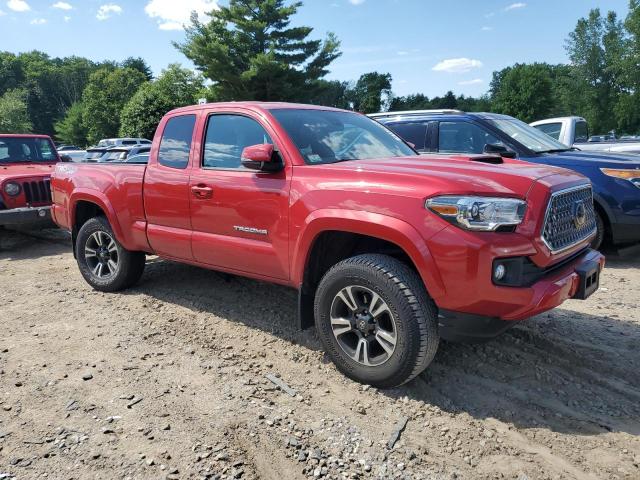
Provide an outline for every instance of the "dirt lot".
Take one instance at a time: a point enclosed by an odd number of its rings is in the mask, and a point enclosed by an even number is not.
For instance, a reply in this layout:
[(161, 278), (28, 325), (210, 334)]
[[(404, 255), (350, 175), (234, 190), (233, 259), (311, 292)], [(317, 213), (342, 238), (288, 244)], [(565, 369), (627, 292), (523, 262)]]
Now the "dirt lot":
[[(190, 478), (295, 479), (309, 477), (333, 478), (526, 479), (640, 479), (640, 251), (609, 259), (601, 290), (586, 302), (570, 301), (560, 309), (528, 321), (485, 345), (443, 345), (430, 369), (407, 387), (381, 392), (346, 380), (324, 357), (314, 331), (300, 333), (293, 328), (297, 296), (291, 290), (151, 258), (141, 284), (124, 294), (102, 294), (90, 290), (79, 275), (63, 231), (31, 233), (0, 232), (0, 479), (47, 478), (61, 479)], [(298, 395), (289, 396), (264, 377), (270, 372), (280, 376)], [(399, 441), (389, 450), (388, 441), (404, 416), (409, 419)]]

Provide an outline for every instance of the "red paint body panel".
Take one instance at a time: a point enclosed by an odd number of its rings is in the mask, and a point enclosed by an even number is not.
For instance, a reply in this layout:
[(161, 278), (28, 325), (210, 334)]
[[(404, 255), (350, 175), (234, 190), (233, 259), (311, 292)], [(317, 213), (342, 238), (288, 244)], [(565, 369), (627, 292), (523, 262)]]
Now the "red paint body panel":
[[(413, 157), (352, 161), (328, 165), (306, 165), (291, 140), (269, 111), (278, 108), (323, 108), (309, 106), (242, 102), (188, 107), (170, 112), (161, 122), (155, 135), (148, 166), (79, 164), (57, 166), (53, 179), (55, 221), (68, 230), (74, 228), (77, 201), (93, 201), (104, 210), (119, 241), (129, 250), (140, 250), (184, 262), (300, 288), (314, 242), (325, 231), (351, 232), (383, 239), (400, 246), (413, 262), (438, 308), (516, 321), (554, 307), (575, 294), (578, 280), (573, 262), (528, 288), (496, 287), (491, 280), (492, 263), (496, 258), (525, 256), (541, 268), (552, 265), (589, 246), (588, 239), (562, 254), (552, 255), (542, 241), (540, 234), (550, 196), (554, 191), (589, 182), (583, 177), (571, 171), (513, 160), (497, 165), (483, 163), (472, 157)], [(285, 164), (279, 173), (201, 168), (202, 145), (209, 114), (230, 113), (252, 117), (268, 132)], [(469, 232), (453, 226), (423, 207), (427, 198), (445, 194), (464, 194), (513, 197), (528, 201), (524, 222), (512, 233)], [(161, 135), (169, 118), (186, 114), (197, 115), (189, 164), (183, 171), (157, 164)], [(595, 251), (589, 259), (603, 264), (603, 257)]]

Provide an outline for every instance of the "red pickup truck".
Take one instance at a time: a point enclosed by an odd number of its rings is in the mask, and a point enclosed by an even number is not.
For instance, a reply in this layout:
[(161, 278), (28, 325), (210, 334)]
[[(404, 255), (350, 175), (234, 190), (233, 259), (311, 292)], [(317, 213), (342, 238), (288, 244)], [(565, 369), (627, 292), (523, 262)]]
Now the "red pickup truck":
[(440, 339), (471, 340), (493, 337), (517, 322), (557, 306), (569, 298), (586, 299), (598, 286), (604, 256), (588, 247), (596, 230), (590, 182), (572, 171), (490, 156), (425, 158), (385, 127), (357, 113), (321, 107), (278, 103), (239, 102), (201, 105), (173, 110), (161, 120), (153, 142), (148, 165), (66, 163), (58, 165), (53, 176), (53, 217), (60, 227), (72, 231), (73, 247), (81, 273), (92, 288), (111, 292), (132, 286), (142, 275), (147, 254), (293, 287), (299, 291), (299, 325), (304, 328), (315, 325), (327, 352), (340, 370), (353, 379), (380, 387), (392, 387), (408, 381), (424, 370), (434, 357)]
[(43, 135), (25, 135), (3, 134), (0, 137), (0, 227), (6, 226), (15, 227), (31, 227), (53, 226), (50, 215), (51, 196), (50, 183), (50, 176), (56, 163), (61, 160), (50, 137)]

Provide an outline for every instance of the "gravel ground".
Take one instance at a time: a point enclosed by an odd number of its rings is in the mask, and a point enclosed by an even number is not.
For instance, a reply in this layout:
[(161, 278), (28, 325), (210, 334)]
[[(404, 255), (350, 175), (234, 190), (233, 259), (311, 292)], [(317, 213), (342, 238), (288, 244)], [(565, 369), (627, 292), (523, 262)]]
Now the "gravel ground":
[[(296, 295), (292, 290), (151, 258), (139, 286), (122, 294), (103, 294), (91, 290), (80, 277), (64, 232), (54, 230), (23, 234), (0, 230), (0, 478), (109, 479), (207, 478), (274, 479), (322, 478), (531, 479), (640, 479), (640, 250), (609, 258), (600, 291), (585, 302), (571, 301), (559, 309), (525, 322), (490, 343), (479, 345), (443, 345), (430, 369), (405, 387), (383, 392), (346, 380), (324, 356), (314, 331), (298, 332), (294, 326)], [(286, 392), (266, 377), (272, 373), (294, 391)], [(406, 421), (406, 426), (393, 446), (389, 443)]]

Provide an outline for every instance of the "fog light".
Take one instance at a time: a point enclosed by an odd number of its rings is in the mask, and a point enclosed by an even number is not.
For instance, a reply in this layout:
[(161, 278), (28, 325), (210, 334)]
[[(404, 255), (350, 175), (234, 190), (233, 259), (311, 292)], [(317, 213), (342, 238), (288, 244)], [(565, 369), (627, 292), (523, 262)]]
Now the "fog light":
[(497, 282), (501, 280), (505, 277), (506, 273), (506, 268), (503, 264), (499, 264), (495, 267), (494, 272), (494, 278)]

